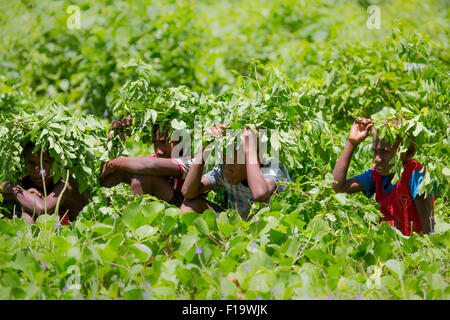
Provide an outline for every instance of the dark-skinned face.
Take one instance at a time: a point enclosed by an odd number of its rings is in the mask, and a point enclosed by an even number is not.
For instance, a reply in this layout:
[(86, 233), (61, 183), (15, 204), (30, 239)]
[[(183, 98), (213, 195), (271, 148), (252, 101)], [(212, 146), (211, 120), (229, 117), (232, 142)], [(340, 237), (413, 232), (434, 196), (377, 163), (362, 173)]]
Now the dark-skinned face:
[(172, 141), (171, 143), (167, 142), (168, 137), (167, 136), (167, 135), (162, 136), (159, 130), (157, 130), (154, 135), (153, 140), (154, 148), (156, 153), (158, 157), (165, 158), (171, 158), (171, 154), (174, 147), (176, 143)]
[(53, 163), (53, 159), (50, 156), (48, 152), (43, 152), (42, 157), (42, 170), (40, 163), (40, 152), (32, 153), (32, 148), (28, 148), (25, 152), (25, 161), (28, 173), (33, 183), (39, 187), (43, 187), (43, 181), (42, 176), (44, 179), (45, 185), (47, 185), (51, 182), (50, 169)]
[(388, 176), (390, 174), (390, 170), (394, 164), (390, 164), (391, 159), (395, 156), (400, 143), (398, 140), (393, 146), (385, 141), (378, 138), (378, 134), (374, 133), (373, 138), (373, 143), (372, 150), (373, 148), (375, 159), (374, 157), (376, 167), (376, 171), (384, 176)]

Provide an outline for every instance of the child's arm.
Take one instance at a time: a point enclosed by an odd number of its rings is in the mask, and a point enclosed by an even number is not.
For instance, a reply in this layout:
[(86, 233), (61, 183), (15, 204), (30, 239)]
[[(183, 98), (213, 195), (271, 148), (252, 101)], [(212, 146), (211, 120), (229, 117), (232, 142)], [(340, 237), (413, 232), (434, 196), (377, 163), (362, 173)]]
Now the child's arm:
[(10, 189), (14, 199), (21, 204), (24, 209), (25, 210), (38, 216), (47, 212), (49, 215), (55, 211), (58, 199), (61, 195), (60, 206), (67, 200), (72, 189), (72, 187), (68, 182), (66, 189), (62, 195), (66, 183), (60, 180), (50, 192), (45, 199), (32, 190), (27, 190), (18, 185), (10, 184)]
[(170, 159), (158, 158), (150, 156), (140, 156), (136, 157), (124, 157), (116, 158), (112, 160), (108, 163), (109, 168), (113, 170), (113, 172), (119, 170), (124, 171), (135, 174), (149, 175), (162, 176), (172, 176), (176, 177), (181, 174), (181, 170), (179, 166), (175, 161)]
[(357, 178), (354, 177), (347, 180), (347, 173), (353, 155), (358, 145), (368, 136), (373, 125), (372, 120), (357, 117), (351, 129), (348, 140), (335, 166), (332, 174), (335, 181), (332, 186), (333, 190), (338, 193), (354, 193), (363, 191), (363, 187)]
[[(113, 134), (114, 130), (122, 131), (121, 136), (123, 140), (125, 138), (130, 135), (130, 131), (127, 129), (131, 124), (133, 119), (131, 115), (127, 116), (129, 117), (125, 117), (120, 120), (115, 120), (111, 122), (110, 127), (108, 133), (108, 141), (111, 141), (113, 138)], [(107, 177), (115, 172), (114, 170), (107, 166), (107, 163), (103, 162), (101, 164), (101, 171), (100, 175), (101, 185), (103, 185), (104, 184)], [(127, 130), (123, 132), (126, 128)]]
[(249, 186), (253, 199), (253, 201), (258, 202), (264, 201), (272, 195), (276, 188), (276, 183), (271, 179), (265, 178), (262, 174), (258, 160), (257, 149), (257, 145), (256, 139), (253, 133), (250, 129), (244, 128), (245, 150), (245, 157), (246, 165), (247, 179)]
[(202, 158), (202, 163), (197, 162), (200, 156), (203, 150), (195, 157), (194, 162), (191, 167), (182, 187), (181, 192), (185, 199), (195, 199), (200, 195), (209, 191), (212, 189), (212, 185), (208, 178), (203, 175), (204, 164), (204, 160)]
[(432, 205), (432, 197), (424, 198), (424, 196), (417, 196), (414, 200), (419, 217), (424, 233), (428, 234), (434, 230), (435, 221), (434, 220)]
[[(205, 150), (203, 146), (195, 157), (193, 163), (185, 180), (181, 192), (185, 199), (195, 199), (200, 195), (205, 193), (209, 191), (214, 187), (207, 177), (203, 176), (203, 172), (205, 161), (204, 161), (207, 156), (205, 151), (205, 158), (203, 154)], [(224, 125), (219, 125), (208, 129), (205, 133), (205, 135), (222, 136), (223, 132), (227, 127)]]

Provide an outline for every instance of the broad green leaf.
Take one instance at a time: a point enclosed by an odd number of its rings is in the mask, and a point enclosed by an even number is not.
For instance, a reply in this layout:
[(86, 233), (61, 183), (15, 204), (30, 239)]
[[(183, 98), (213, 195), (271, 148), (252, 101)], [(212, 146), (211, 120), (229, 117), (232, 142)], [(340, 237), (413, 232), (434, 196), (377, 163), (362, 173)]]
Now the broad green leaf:
[(176, 119), (173, 119), (171, 123), (172, 128), (174, 128), (176, 130), (181, 130), (186, 128), (186, 123), (183, 121), (182, 120), (180, 121)]
[(133, 202), (126, 207), (123, 214), (122, 219), (123, 223), (127, 226), (134, 230), (136, 228), (137, 224), (138, 217), (140, 209), (140, 205), (138, 203), (134, 202)]
[(131, 244), (133, 245), (128, 246), (129, 250), (134, 253), (137, 258), (143, 263), (147, 261), (151, 257), (152, 253), (152, 251), (150, 248), (143, 244), (137, 243)]
[(158, 230), (157, 228), (147, 225), (145, 225), (138, 228), (134, 231), (134, 236), (135, 236), (137, 240), (142, 240), (149, 237), (154, 235), (157, 234)]
[(55, 250), (60, 254), (63, 254), (67, 252), (72, 246), (72, 244), (68, 241), (62, 237), (56, 236), (51, 239), (50, 243), (55, 246)]
[(162, 203), (155, 201), (151, 203), (142, 207), (142, 214), (146, 219), (146, 221), (150, 224), (154, 221), (157, 216), (163, 211), (165, 207)]
[(192, 222), (198, 217), (198, 213), (192, 211), (188, 211), (190, 212), (183, 213), (181, 217), (181, 219), (187, 226), (192, 225)]
[(209, 229), (207, 224), (204, 219), (200, 216), (193, 221), (193, 225), (196, 226), (199, 231), (204, 234), (207, 235), (209, 234)]
[(385, 262), (385, 266), (389, 268), (393, 273), (397, 275), (398, 278), (403, 278), (403, 277), (405, 270), (404, 263), (398, 260), (394, 259), (391, 259)]
[(196, 244), (198, 240), (198, 236), (195, 234), (186, 234), (182, 239), (180, 245), (178, 249), (178, 253), (189, 261), (191, 261), (193, 257), (196, 248), (195, 245)]
[(9, 262), (9, 265), (14, 269), (20, 270), (24, 272), (30, 267), (33, 262), (34, 264), (34, 260), (32, 256), (26, 252), (18, 252), (14, 261)]
[(102, 235), (103, 235), (109, 232), (114, 228), (112, 227), (114, 226), (101, 223), (96, 223), (91, 227), (93, 231), (94, 231)]
[(112, 262), (114, 261), (118, 254), (118, 250), (121, 243), (124, 237), (120, 234), (116, 234), (113, 238), (110, 239), (104, 248), (104, 249), (99, 252), (102, 259)]

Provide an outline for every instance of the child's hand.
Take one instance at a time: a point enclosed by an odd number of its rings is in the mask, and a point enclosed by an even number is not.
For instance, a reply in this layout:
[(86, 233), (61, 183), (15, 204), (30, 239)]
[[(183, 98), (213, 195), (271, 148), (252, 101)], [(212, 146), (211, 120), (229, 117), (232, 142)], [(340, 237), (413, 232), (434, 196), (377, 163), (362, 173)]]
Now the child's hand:
[(110, 127), (108, 135), (108, 140), (112, 140), (112, 133), (114, 130), (118, 130), (120, 131), (126, 129), (128, 130), (124, 133), (123, 134), (124, 137), (130, 135), (130, 130), (127, 128), (132, 124), (132, 120), (133, 120), (131, 115), (127, 116), (129, 117), (125, 117), (120, 120), (116, 120), (112, 121)]
[(365, 140), (371, 131), (370, 130), (373, 126), (373, 121), (370, 119), (363, 118), (357, 117), (353, 125), (352, 126), (348, 139), (350, 143), (354, 146), (356, 146), (364, 140)]
[(109, 165), (109, 162), (105, 162), (107, 163), (102, 163), (101, 170), (100, 179), (103, 180), (108, 176), (114, 172), (115, 172), (113, 168), (112, 170)]
[(256, 145), (256, 137), (253, 131), (254, 130), (252, 130), (248, 128), (244, 128), (243, 134), (244, 140), (245, 152), (248, 153), (250, 149), (255, 149), (256, 151), (256, 148), (254, 148)]
[(0, 193), (5, 194), (9, 194), (13, 193), (13, 190), (14, 184), (10, 183), (12, 182), (1, 182), (0, 185)]
[(225, 135), (225, 129), (228, 127), (225, 125), (222, 124), (215, 126), (207, 130), (206, 131), (204, 135), (205, 136), (210, 136), (221, 137)]

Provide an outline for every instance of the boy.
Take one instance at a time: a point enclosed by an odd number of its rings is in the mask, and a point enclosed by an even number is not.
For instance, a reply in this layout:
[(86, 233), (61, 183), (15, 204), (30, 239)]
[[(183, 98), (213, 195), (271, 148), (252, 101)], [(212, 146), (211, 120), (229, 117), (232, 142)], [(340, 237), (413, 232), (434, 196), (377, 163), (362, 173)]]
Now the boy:
[(331, 187), (337, 192), (351, 193), (362, 192), (369, 198), (375, 193), (377, 202), (381, 205), (380, 210), (385, 216), (379, 220), (387, 222), (401, 231), (404, 235), (409, 236), (411, 231), (429, 233), (434, 229), (434, 197), (425, 198), (418, 195), (418, 187), (425, 174), (420, 172), (423, 166), (417, 161), (412, 159), (416, 152), (414, 142), (409, 146), (406, 152), (401, 155), (403, 166), (403, 172), (400, 180), (394, 185), (390, 184), (393, 176), (390, 172), (392, 165), (389, 161), (394, 157), (401, 142), (400, 138), (392, 145), (383, 140), (379, 139), (377, 131), (373, 131), (373, 149), (375, 157), (375, 166), (358, 176), (347, 179), (347, 172), (353, 154), (360, 143), (368, 136), (373, 125), (373, 120), (357, 117), (351, 129), (348, 139), (343, 151), (336, 164), (332, 174), (335, 181)]
[[(61, 197), (58, 210), (61, 225), (66, 225), (75, 220), (78, 214), (89, 201), (90, 195), (86, 190), (83, 194), (79, 194), (77, 182), (71, 177), (68, 182), (61, 180), (54, 184), (53, 179), (49, 174), (53, 161), (48, 151), (44, 151), (42, 155), (42, 169), (40, 165), (40, 151), (33, 154), (34, 144), (30, 142), (25, 147), (23, 151), (26, 165), (29, 175), (21, 179), (21, 185), (5, 182), (0, 183), (0, 190), (5, 200), (10, 200), (17, 201), (23, 208), (22, 218), (26, 219), (28, 223), (33, 224), (38, 216), (45, 213), (49, 214), (53, 214), (56, 209), (59, 197)], [(47, 196), (45, 199), (44, 184)]]
[[(130, 184), (131, 191), (136, 195), (149, 194), (180, 208), (184, 198), (181, 194), (181, 188), (192, 163), (192, 158), (171, 158), (172, 152), (178, 141), (168, 141), (168, 131), (162, 133), (160, 129), (159, 125), (154, 125), (152, 134), (155, 153), (147, 156), (129, 157), (122, 157), (113, 159), (103, 166), (101, 177), (101, 185), (108, 188), (123, 182)], [(122, 130), (131, 124), (131, 118), (129, 117), (118, 121), (114, 121), (111, 125), (111, 129)]]
[[(228, 204), (231, 208), (235, 208), (243, 219), (247, 220), (251, 205), (253, 201), (260, 202), (268, 202), (271, 195), (275, 192), (283, 192), (286, 187), (278, 184), (282, 181), (290, 181), (289, 175), (284, 167), (270, 167), (270, 164), (265, 166), (261, 166), (258, 159), (256, 138), (250, 129), (244, 129), (243, 134), (244, 138), (245, 164), (227, 163), (214, 167), (213, 170), (202, 176), (204, 165), (204, 160), (199, 158), (202, 156), (203, 150), (196, 157), (189, 173), (183, 186), (182, 191), (185, 200), (181, 208), (181, 212), (192, 211), (202, 213), (207, 209), (212, 209), (217, 213), (222, 210), (200, 196), (211, 190), (225, 189), (228, 197)], [(226, 125), (218, 125), (206, 131), (205, 135), (221, 136), (226, 129)], [(237, 159), (235, 151), (234, 159)]]

